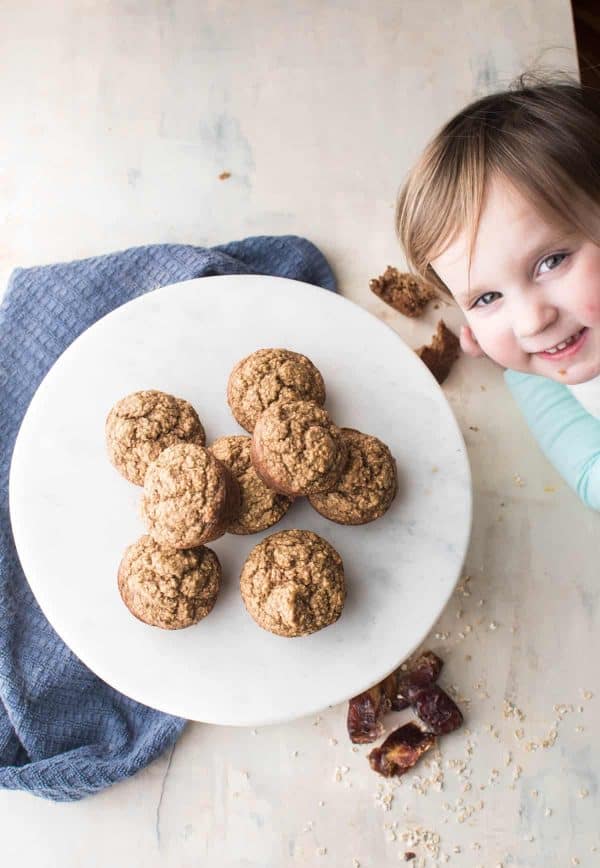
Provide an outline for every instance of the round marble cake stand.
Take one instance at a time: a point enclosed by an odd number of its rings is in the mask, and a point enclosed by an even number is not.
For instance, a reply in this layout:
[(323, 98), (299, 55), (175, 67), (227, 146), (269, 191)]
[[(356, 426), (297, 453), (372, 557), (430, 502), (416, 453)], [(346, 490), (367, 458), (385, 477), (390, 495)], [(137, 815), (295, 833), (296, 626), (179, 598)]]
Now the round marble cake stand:
[[(339, 295), (291, 280), (264, 276), (214, 276), (160, 288), (115, 310), (81, 335), (57, 361), (37, 391), (23, 421), (14, 452), (10, 482), (11, 519), (20, 560), (38, 603), (59, 635), (86, 665), (117, 690), (145, 704), (186, 718), (220, 724), (255, 726), (298, 718), (350, 698), (384, 677), (415, 649), (440, 614), (457, 581), (467, 547), (471, 521), (471, 480), (463, 438), (443, 393), (425, 366), (389, 327)], [(363, 527), (343, 527), (325, 520), (300, 498), (282, 522), (266, 533), (242, 537), (229, 534), (212, 544), (223, 565), (223, 586), (213, 612), (195, 627), (165, 632), (137, 621), (121, 603), (115, 575), (124, 549), (145, 531), (138, 513), (141, 490), (125, 481), (111, 466), (105, 453), (104, 422), (113, 403), (131, 391), (154, 388), (186, 398), (196, 407), (207, 430), (207, 443), (225, 434), (241, 433), (228, 408), (225, 395), (228, 375), (237, 360), (260, 347), (286, 347), (307, 354), (323, 373), (328, 393), (326, 405), (337, 423), (373, 434), (386, 442), (397, 460), (400, 493), (384, 518)], [(268, 533), (287, 528), (312, 529), (330, 542), (342, 555), (347, 579), (347, 601), (339, 622), (309, 637), (286, 639), (264, 632), (247, 614), (239, 593), (239, 570), (250, 549)]]

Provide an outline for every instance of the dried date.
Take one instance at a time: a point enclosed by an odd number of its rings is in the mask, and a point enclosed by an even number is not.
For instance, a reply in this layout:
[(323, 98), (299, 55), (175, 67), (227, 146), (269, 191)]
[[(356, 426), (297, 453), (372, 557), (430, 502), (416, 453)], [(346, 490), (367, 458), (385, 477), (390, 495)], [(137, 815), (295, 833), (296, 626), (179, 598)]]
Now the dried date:
[(369, 743), (374, 741), (382, 735), (384, 730), (382, 719), (384, 715), (392, 706), (396, 692), (396, 673), (393, 673), (383, 681), (366, 691), (351, 699), (348, 706), (347, 727), (350, 738), (353, 743)]
[(431, 733), (423, 731), (420, 727), (413, 723), (408, 723), (392, 732), (378, 748), (374, 748), (367, 756), (372, 769), (385, 777), (400, 776), (414, 766), (421, 756), (435, 744), (435, 736)]
[(437, 735), (447, 734), (459, 728), (463, 722), (463, 715), (454, 701), (436, 683), (420, 688), (412, 688), (408, 692), (410, 696), (410, 702), (419, 718), (427, 727), (429, 731)]
[(393, 710), (402, 710), (408, 707), (411, 703), (410, 697), (413, 693), (413, 689), (423, 687), (436, 681), (443, 666), (443, 662), (433, 651), (425, 651), (409, 665), (406, 671), (399, 670), (395, 697), (392, 703)]

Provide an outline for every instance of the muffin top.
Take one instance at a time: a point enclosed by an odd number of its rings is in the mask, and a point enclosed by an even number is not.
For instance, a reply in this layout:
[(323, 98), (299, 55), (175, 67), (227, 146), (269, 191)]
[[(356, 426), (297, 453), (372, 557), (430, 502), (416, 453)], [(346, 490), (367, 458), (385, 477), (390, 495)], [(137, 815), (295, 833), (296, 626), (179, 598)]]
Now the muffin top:
[(118, 580), (119, 589), (124, 602), (135, 617), (148, 624), (165, 629), (180, 629), (196, 623), (207, 615), (212, 609), (219, 590), (221, 570), (217, 556), (209, 548), (201, 547), (178, 551), (158, 544), (151, 536), (145, 535), (126, 550), (119, 569)]
[(280, 401), (311, 400), (322, 406), (325, 400), (325, 385), (321, 374), (312, 362), (304, 355), (285, 349), (260, 349), (238, 362), (231, 373), (228, 383), (227, 394), (228, 403), (237, 422), (248, 431), (252, 432), (260, 414), (274, 403)]
[(299, 530), (277, 532), (266, 538), (251, 551), (242, 569), (240, 587), (245, 606), (253, 618), (264, 629), (281, 636), (292, 637), (309, 635), (336, 621), (341, 614), (345, 598), (344, 570), (341, 557), (330, 544), (312, 531)]
[(177, 443), (188, 442), (200, 445), (205, 444), (205, 432), (195, 409), (185, 400), (160, 391), (148, 390), (129, 394), (114, 405), (109, 414), (106, 423), (106, 438), (109, 457), (114, 466), (130, 481), (142, 486), (148, 466), (166, 448)]
[(357, 525), (372, 521), (382, 516), (390, 506), (396, 493), (397, 483), (395, 462), (388, 447), (377, 438), (346, 427), (341, 430), (348, 449), (348, 458), (342, 474), (331, 491), (309, 495), (309, 502), (322, 516), (339, 523), (349, 525)]
[(228, 532), (236, 534), (249, 534), (264, 530), (278, 522), (288, 510), (292, 502), (290, 498), (267, 487), (257, 474), (251, 462), (250, 447), (252, 438), (242, 435), (220, 437), (210, 447), (210, 451), (223, 463), (228, 467), (240, 486), (241, 504), (238, 516), (228, 527)]
[(193, 547), (216, 538), (224, 533), (229, 522), (234, 519), (239, 509), (239, 487), (228, 470), (207, 448), (190, 444), (178, 444), (163, 451), (149, 467), (145, 479), (142, 512), (149, 532), (159, 543), (176, 548)]
[(266, 483), (291, 496), (318, 492), (333, 488), (342, 471), (347, 457), (347, 449), (341, 430), (333, 423), (326, 410), (311, 401), (295, 401), (287, 403), (278, 402), (265, 411), (260, 417), (255, 428), (252, 445), (252, 459), (257, 472)]

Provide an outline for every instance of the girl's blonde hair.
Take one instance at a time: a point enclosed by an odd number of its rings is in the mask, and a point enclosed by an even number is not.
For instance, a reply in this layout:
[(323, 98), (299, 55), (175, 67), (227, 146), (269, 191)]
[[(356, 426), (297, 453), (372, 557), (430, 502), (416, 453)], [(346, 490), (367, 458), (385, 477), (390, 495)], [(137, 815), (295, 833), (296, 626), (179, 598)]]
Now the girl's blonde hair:
[(564, 74), (541, 76), (531, 72), (521, 75), (507, 90), (491, 94), (471, 103), (446, 123), (429, 144), (410, 173), (399, 194), (396, 211), (396, 229), (410, 269), (444, 293), (449, 291), (430, 265), (464, 230), (469, 234), (469, 266), (480, 219), (486, 184), (491, 175), (501, 176), (511, 183), (551, 222), (568, 225), (600, 245), (600, 91), (582, 86), (576, 79)]

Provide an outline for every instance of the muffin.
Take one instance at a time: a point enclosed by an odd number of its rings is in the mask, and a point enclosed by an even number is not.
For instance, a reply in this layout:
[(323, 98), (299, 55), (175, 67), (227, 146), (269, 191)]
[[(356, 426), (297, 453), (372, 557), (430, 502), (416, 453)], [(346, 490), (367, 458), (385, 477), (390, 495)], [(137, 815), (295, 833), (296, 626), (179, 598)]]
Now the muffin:
[(294, 637), (309, 635), (335, 622), (341, 615), (345, 598), (345, 583), (342, 559), (335, 549), (326, 541), (313, 532), (304, 530), (290, 530), (273, 533), (253, 548), (243, 566), (240, 581), (241, 594), (248, 612), (260, 627), (279, 636)]
[(267, 487), (257, 474), (252, 464), (250, 452), (251, 440), (250, 436), (236, 435), (218, 438), (209, 449), (221, 462), (227, 466), (240, 486), (241, 504), (238, 516), (228, 527), (228, 532), (235, 534), (250, 534), (262, 531), (276, 524), (287, 512), (292, 502), (290, 498)]
[(246, 357), (236, 364), (229, 378), (227, 389), (227, 400), (236, 421), (249, 432), (253, 432), (256, 422), (263, 411), (277, 401), (311, 400), (320, 405), (325, 404), (325, 385), (321, 374), (312, 362), (304, 355), (284, 349), (261, 349)]
[(120, 565), (118, 575), (118, 585), (121, 596), (126, 606), (135, 617), (147, 624), (169, 630), (181, 629), (196, 623), (208, 615), (213, 607), (219, 590), (221, 578), (221, 567), (215, 552), (205, 547), (177, 550), (162, 546), (149, 535), (144, 535), (126, 550)]
[(376, 520), (386, 512), (395, 497), (397, 486), (395, 462), (387, 446), (377, 438), (349, 428), (341, 428), (348, 450), (348, 458), (343, 471), (334, 488), (327, 492), (310, 495), (309, 501), (316, 511), (331, 521), (346, 525), (360, 525)]
[(113, 464), (125, 478), (137, 485), (143, 485), (147, 468), (164, 449), (175, 444), (186, 442), (205, 445), (205, 432), (196, 411), (187, 401), (157, 390), (148, 390), (133, 393), (118, 401), (111, 410), (106, 421), (106, 439), (109, 458)]
[(279, 402), (274, 404), (261, 415), (255, 427), (251, 448), (252, 462), (260, 478), (270, 487), (281, 493), (293, 496), (316, 493), (333, 489), (342, 472), (347, 458), (347, 447), (341, 431), (331, 420), (326, 410), (311, 401), (295, 401), (287, 403)]
[(159, 544), (178, 549), (192, 548), (222, 536), (231, 522), (237, 518), (240, 506), (240, 493), (238, 484), (227, 468), (206, 448), (191, 444), (179, 444), (168, 448), (150, 465), (146, 474), (142, 504), (142, 514), (149, 533)]

